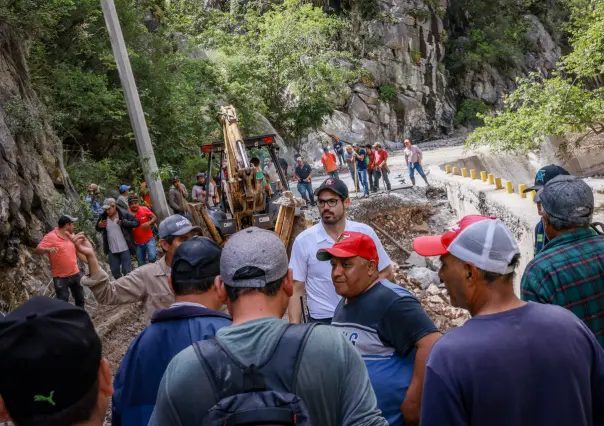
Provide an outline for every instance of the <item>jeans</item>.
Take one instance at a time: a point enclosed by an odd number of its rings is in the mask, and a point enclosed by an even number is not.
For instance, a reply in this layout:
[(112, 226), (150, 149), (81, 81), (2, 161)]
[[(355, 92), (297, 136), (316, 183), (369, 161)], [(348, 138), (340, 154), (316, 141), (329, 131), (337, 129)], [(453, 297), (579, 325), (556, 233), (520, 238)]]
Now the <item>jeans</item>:
[(334, 170), (336, 171), (329, 172), (328, 175), (329, 176), (335, 179), (339, 179), (339, 175), (338, 170)]
[(110, 251), (108, 258), (112, 274), (115, 279), (119, 279), (122, 275), (126, 275), (132, 271), (132, 266), (130, 254), (129, 250), (117, 253), (111, 253)]
[(391, 184), (389, 180), (389, 173), (387, 169), (383, 168), (381, 169), (376, 169), (374, 172), (374, 180), (376, 184), (376, 189), (379, 185), (379, 178), (383, 178), (386, 188), (389, 192), (391, 189)]
[(377, 191), (377, 190), (379, 183), (379, 178), (377, 177), (376, 170), (369, 170), (367, 171), (368, 175), (369, 185), (371, 191)]
[(342, 151), (338, 151), (337, 153), (337, 157), (339, 161), (339, 164), (342, 165), (345, 163), (344, 158), (344, 152)]
[(136, 254), (138, 265), (139, 267), (147, 263), (154, 263), (156, 260), (156, 240), (152, 237), (146, 243), (142, 244), (136, 244)]
[[(312, 188), (312, 183), (310, 182), (299, 182), (298, 181), (297, 188), (301, 195), (304, 200), (309, 200), (311, 205), (314, 206), (315, 204)], [(304, 194), (307, 193), (308, 197)]]
[(409, 163), (408, 167), (409, 169), (409, 176), (412, 182), (412, 184), (415, 184), (415, 177), (414, 173), (416, 169), (417, 171), (426, 183), (428, 183), (422, 167), (420, 163), (418, 162), (414, 162), (416, 163)]
[(76, 305), (77, 306), (84, 308), (85, 304), (84, 291), (82, 285), (80, 284), (81, 274), (80, 273), (67, 277), (53, 277), (54, 286), (57, 299), (69, 302), (69, 293), (70, 289)]
[(364, 194), (368, 195), (369, 194), (369, 190), (367, 178), (367, 170), (357, 170), (359, 183), (362, 184), (364, 190)]

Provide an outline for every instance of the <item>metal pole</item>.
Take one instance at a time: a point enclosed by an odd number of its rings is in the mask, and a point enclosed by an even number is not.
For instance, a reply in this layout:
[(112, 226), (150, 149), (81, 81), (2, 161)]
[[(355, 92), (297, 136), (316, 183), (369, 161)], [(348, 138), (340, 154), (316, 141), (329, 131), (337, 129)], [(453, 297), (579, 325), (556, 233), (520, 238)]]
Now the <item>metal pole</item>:
[(121, 83), (126, 99), (128, 111), (134, 134), (137, 147), (146, 181), (150, 192), (154, 213), (162, 220), (170, 215), (160, 177), (148, 130), (136, 86), (115, 6), (113, 0), (101, 0), (102, 7), (113, 51), (120, 77)]

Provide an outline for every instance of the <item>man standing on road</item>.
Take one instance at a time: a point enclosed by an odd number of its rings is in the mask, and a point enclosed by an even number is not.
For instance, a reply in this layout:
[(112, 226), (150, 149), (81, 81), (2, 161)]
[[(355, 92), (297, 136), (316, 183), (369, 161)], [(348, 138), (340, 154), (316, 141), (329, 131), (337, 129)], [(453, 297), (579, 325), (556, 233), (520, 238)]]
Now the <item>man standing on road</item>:
[(376, 153), (374, 152), (371, 144), (365, 145), (367, 165), (367, 170), (370, 188), (371, 192), (377, 192), (379, 183), (379, 178), (377, 178), (375, 162)]
[(379, 262), (378, 267), (380, 279), (393, 280), (393, 270), (390, 259), (373, 229), (367, 225), (346, 219), (346, 210), (350, 203), (348, 189), (345, 183), (339, 179), (327, 178), (316, 191), (322, 221), (298, 235), (293, 244), (290, 262), (290, 267), (293, 272), (295, 295), (290, 301), (288, 312), (290, 322), (299, 324), (302, 314), (300, 300), (306, 288), (308, 306), (311, 322), (331, 323), (334, 312), (341, 298), (336, 292), (333, 283), (331, 273), (331, 266), (325, 262), (319, 262), (316, 257), (317, 250), (331, 248), (345, 231), (361, 232), (370, 236), (376, 245), (379, 255)]
[(50, 263), (56, 297), (61, 300), (68, 302), (70, 289), (76, 305), (84, 309), (85, 301), (83, 288), (80, 283), (81, 276), (77, 261), (77, 252), (72, 240), (75, 230), (75, 223), (79, 219), (66, 215), (62, 215), (59, 219), (57, 228), (46, 234), (35, 250), (35, 254), (48, 255)]
[[(560, 175), (570, 175), (568, 171), (559, 166), (554, 165), (550, 165), (542, 168), (537, 172), (534, 185), (523, 192), (526, 193), (533, 191), (538, 191), (544, 187), (550, 180)], [(546, 236), (544, 230), (543, 220), (540, 220), (538, 224), (535, 227), (535, 238), (534, 245), (535, 243), (534, 254), (535, 256), (542, 251), (545, 246), (549, 241)], [(541, 202), (534, 200), (537, 204), (537, 209), (540, 216), (541, 214)]]
[(147, 426), (156, 402), (160, 382), (169, 363), (175, 355), (195, 342), (213, 337), (220, 328), (231, 325), (230, 316), (219, 311), (222, 304), (226, 303), (227, 297), (220, 278), (220, 259), (222, 248), (215, 242), (207, 238), (190, 238), (181, 244), (174, 254), (169, 282), (175, 296), (175, 302), (169, 308), (156, 310), (149, 325), (138, 335), (127, 351), (116, 374), (114, 384), (115, 390), (112, 407), (112, 426)]
[(153, 225), (157, 222), (157, 218), (148, 208), (140, 206), (138, 198), (135, 196), (130, 196), (128, 202), (130, 207), (129, 212), (133, 214), (140, 223), (138, 227), (133, 229), (133, 234), (136, 247), (136, 254), (138, 266), (142, 266), (148, 262), (152, 263), (156, 261), (156, 244), (152, 229)]
[(442, 263), (439, 275), (446, 287), (454, 306), (469, 310), (472, 318), (462, 326), (451, 330), (436, 342), (429, 356), (426, 369), (422, 405), (421, 426), (497, 426), (520, 425), (543, 426), (558, 425), (591, 426), (604, 424), (604, 352), (588, 328), (572, 314), (559, 307), (523, 302), (515, 295), (513, 281), (520, 254), (511, 232), (496, 218), (480, 216), (466, 216), (450, 231), (441, 236), (421, 237), (414, 241), (414, 251), (423, 256), (439, 256)]
[[(168, 278), (174, 252), (180, 244), (195, 235), (200, 235), (203, 231), (198, 227), (193, 227), (188, 219), (179, 215), (172, 215), (161, 222), (159, 226), (160, 244), (166, 255), (154, 263), (149, 263), (136, 269), (131, 273), (112, 282), (105, 272), (100, 267), (94, 253), (87, 255), (89, 267), (89, 275), (82, 278), (82, 284), (90, 288), (98, 302), (102, 304), (113, 305), (143, 302), (145, 311), (145, 319), (149, 321), (153, 312), (157, 309), (169, 307), (174, 301), (174, 297), (170, 289)], [(89, 262), (92, 257), (93, 263)]]
[(109, 263), (113, 277), (117, 279), (124, 275), (126, 275), (132, 271), (131, 255), (136, 255), (136, 245), (134, 240), (133, 229), (140, 225), (139, 220), (126, 210), (120, 209), (113, 198), (108, 198), (104, 200), (103, 206), (104, 212), (99, 219), (96, 225), (96, 231), (102, 233), (104, 253), (108, 256)]
[(324, 154), (321, 159), (324, 169), (327, 175), (333, 178), (337, 179), (339, 178), (338, 173), (337, 162), (335, 154), (329, 152), (329, 147), (323, 147)]
[(344, 232), (333, 247), (319, 250), (316, 255), (318, 260), (331, 263), (332, 277), (336, 292), (343, 297), (335, 311), (332, 326), (339, 328), (365, 360), (372, 386), (376, 394), (378, 405), (390, 426), (419, 426), (422, 394), (426, 361), (433, 344), (442, 336), (415, 297), (408, 290), (384, 280), (380, 280), (377, 266), (379, 262), (377, 247), (369, 235), (356, 232)]
[(327, 135), (332, 139), (333, 145), (333, 149), (339, 161), (340, 166), (344, 166), (344, 144), (340, 139), (333, 135)]
[(62, 301), (40, 296), (35, 296), (0, 320), (0, 421), (9, 418), (17, 426), (103, 426), (109, 398), (113, 392), (111, 369), (107, 360), (102, 358), (101, 341), (86, 311)]
[(404, 142), (405, 146), (404, 153), (406, 161), (409, 171), (409, 175), (412, 185), (415, 186), (415, 176), (414, 174), (416, 170), (420, 175), (428, 186), (429, 184), (425, 174), (421, 165), (423, 153), (416, 145), (412, 145), (410, 140), (406, 139)]
[(297, 157), (296, 159), (297, 165), (295, 169), (294, 180), (298, 182), (297, 188), (302, 197), (306, 202), (310, 202), (310, 204), (313, 208), (315, 206), (315, 202), (312, 189), (312, 169), (307, 163), (303, 161), (302, 157)]
[(186, 206), (185, 208), (186, 203), (187, 191), (185, 186), (181, 182), (179, 176), (174, 176), (172, 180), (173, 183), (169, 190), (168, 195), (168, 203), (173, 210), (175, 215), (185, 215)]
[(384, 149), (380, 143), (374, 143), (375, 151), (375, 174), (374, 179), (376, 179), (376, 188), (379, 187), (379, 179), (383, 178), (384, 182), (387, 192), (391, 191), (391, 184), (389, 180), (389, 175), (390, 171), (387, 164), (388, 152)]
[(353, 146), (355, 150), (354, 157), (356, 161), (356, 166), (358, 177), (358, 182), (363, 186), (364, 196), (367, 197), (369, 196), (369, 188), (367, 178), (367, 163), (365, 158), (366, 156), (366, 151), (362, 148), (356, 142)]
[(579, 177), (560, 175), (547, 183), (537, 194), (536, 201), (541, 203), (541, 214), (545, 233), (549, 240), (548, 244), (526, 267), (521, 283), (522, 300), (562, 306), (570, 310), (589, 327), (604, 348), (604, 235), (600, 235), (590, 226), (594, 208), (594, 198), (592, 189)]
[(130, 186), (122, 184), (119, 188), (119, 192), (120, 194), (118, 197), (116, 202), (118, 206), (124, 210), (128, 210), (129, 206), (128, 207), (129, 190), (132, 189)]
[[(362, 359), (341, 333), (330, 327), (313, 327), (289, 324), (282, 319), (293, 291), (292, 273), (288, 268), (286, 248), (274, 232), (251, 227), (234, 234), (227, 242), (222, 252), (220, 272), (228, 298), (228, 306), (233, 318), (233, 325), (219, 329), (216, 338), (197, 343), (178, 354), (169, 365), (160, 385), (155, 411), (149, 424), (153, 426), (175, 425), (190, 426), (205, 424), (224, 424), (208, 421), (208, 411), (220, 400), (243, 392), (245, 384), (234, 378), (243, 376), (243, 371), (259, 369), (267, 388), (274, 392), (293, 394), (302, 400), (308, 411), (310, 424), (324, 426), (386, 426), (387, 422), (381, 417)], [(259, 401), (250, 396), (248, 400), (257, 405), (248, 414), (258, 414)], [(294, 424), (296, 417), (292, 416), (287, 424)], [(286, 404), (281, 409), (292, 408)]]

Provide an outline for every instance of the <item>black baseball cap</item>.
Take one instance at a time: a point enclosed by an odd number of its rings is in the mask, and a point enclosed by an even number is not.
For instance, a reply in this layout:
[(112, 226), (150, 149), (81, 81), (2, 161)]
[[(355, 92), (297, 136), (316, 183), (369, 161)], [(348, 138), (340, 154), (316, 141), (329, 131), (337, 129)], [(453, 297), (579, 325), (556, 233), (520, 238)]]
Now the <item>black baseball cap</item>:
[(40, 419), (37, 424), (44, 424), (43, 418), (60, 412), (77, 403), (97, 386), (98, 372), (101, 360), (101, 343), (90, 318), (85, 310), (60, 300), (41, 296), (35, 296), (0, 320), (0, 393), (11, 416), (15, 418)]
[(137, 196), (136, 195), (132, 195), (128, 197), (128, 204), (129, 204), (135, 201), (138, 202), (139, 200)]
[(349, 197), (349, 192), (347, 186), (342, 180), (330, 177), (325, 180), (314, 192), (315, 196), (319, 196), (320, 192), (327, 189), (339, 195), (341, 199), (345, 199)]
[(65, 226), (65, 225), (78, 222), (78, 218), (76, 217), (71, 216), (67, 215), (64, 215), (60, 217), (58, 221), (58, 226), (61, 227)]
[(547, 182), (556, 177), (560, 175), (571, 175), (566, 169), (556, 165), (549, 165), (542, 168), (537, 172), (534, 185), (528, 188), (523, 191), (525, 193), (535, 190), (538, 191), (544, 187)]
[(222, 247), (212, 240), (205, 237), (195, 237), (186, 241), (179, 245), (175, 252), (172, 260), (171, 275), (173, 281), (196, 280), (213, 277), (220, 275), (220, 260), (222, 252)]

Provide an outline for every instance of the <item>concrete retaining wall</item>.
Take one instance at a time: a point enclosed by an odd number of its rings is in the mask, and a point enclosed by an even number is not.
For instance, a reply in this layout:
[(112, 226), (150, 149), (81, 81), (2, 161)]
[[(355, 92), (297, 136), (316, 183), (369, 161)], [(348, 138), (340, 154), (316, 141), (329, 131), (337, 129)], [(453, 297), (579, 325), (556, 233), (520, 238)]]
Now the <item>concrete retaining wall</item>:
[(503, 221), (512, 232), (519, 246), (521, 253), (520, 263), (514, 283), (516, 293), (519, 294), (521, 276), (527, 264), (533, 257), (533, 240), (534, 228), (540, 219), (535, 203), (527, 199), (522, 199), (516, 194), (507, 194), (502, 190), (498, 190), (493, 186), (478, 180), (448, 175), (432, 166), (430, 178), (434, 184), (446, 187), (448, 200), (459, 218), (472, 214), (495, 216)]

